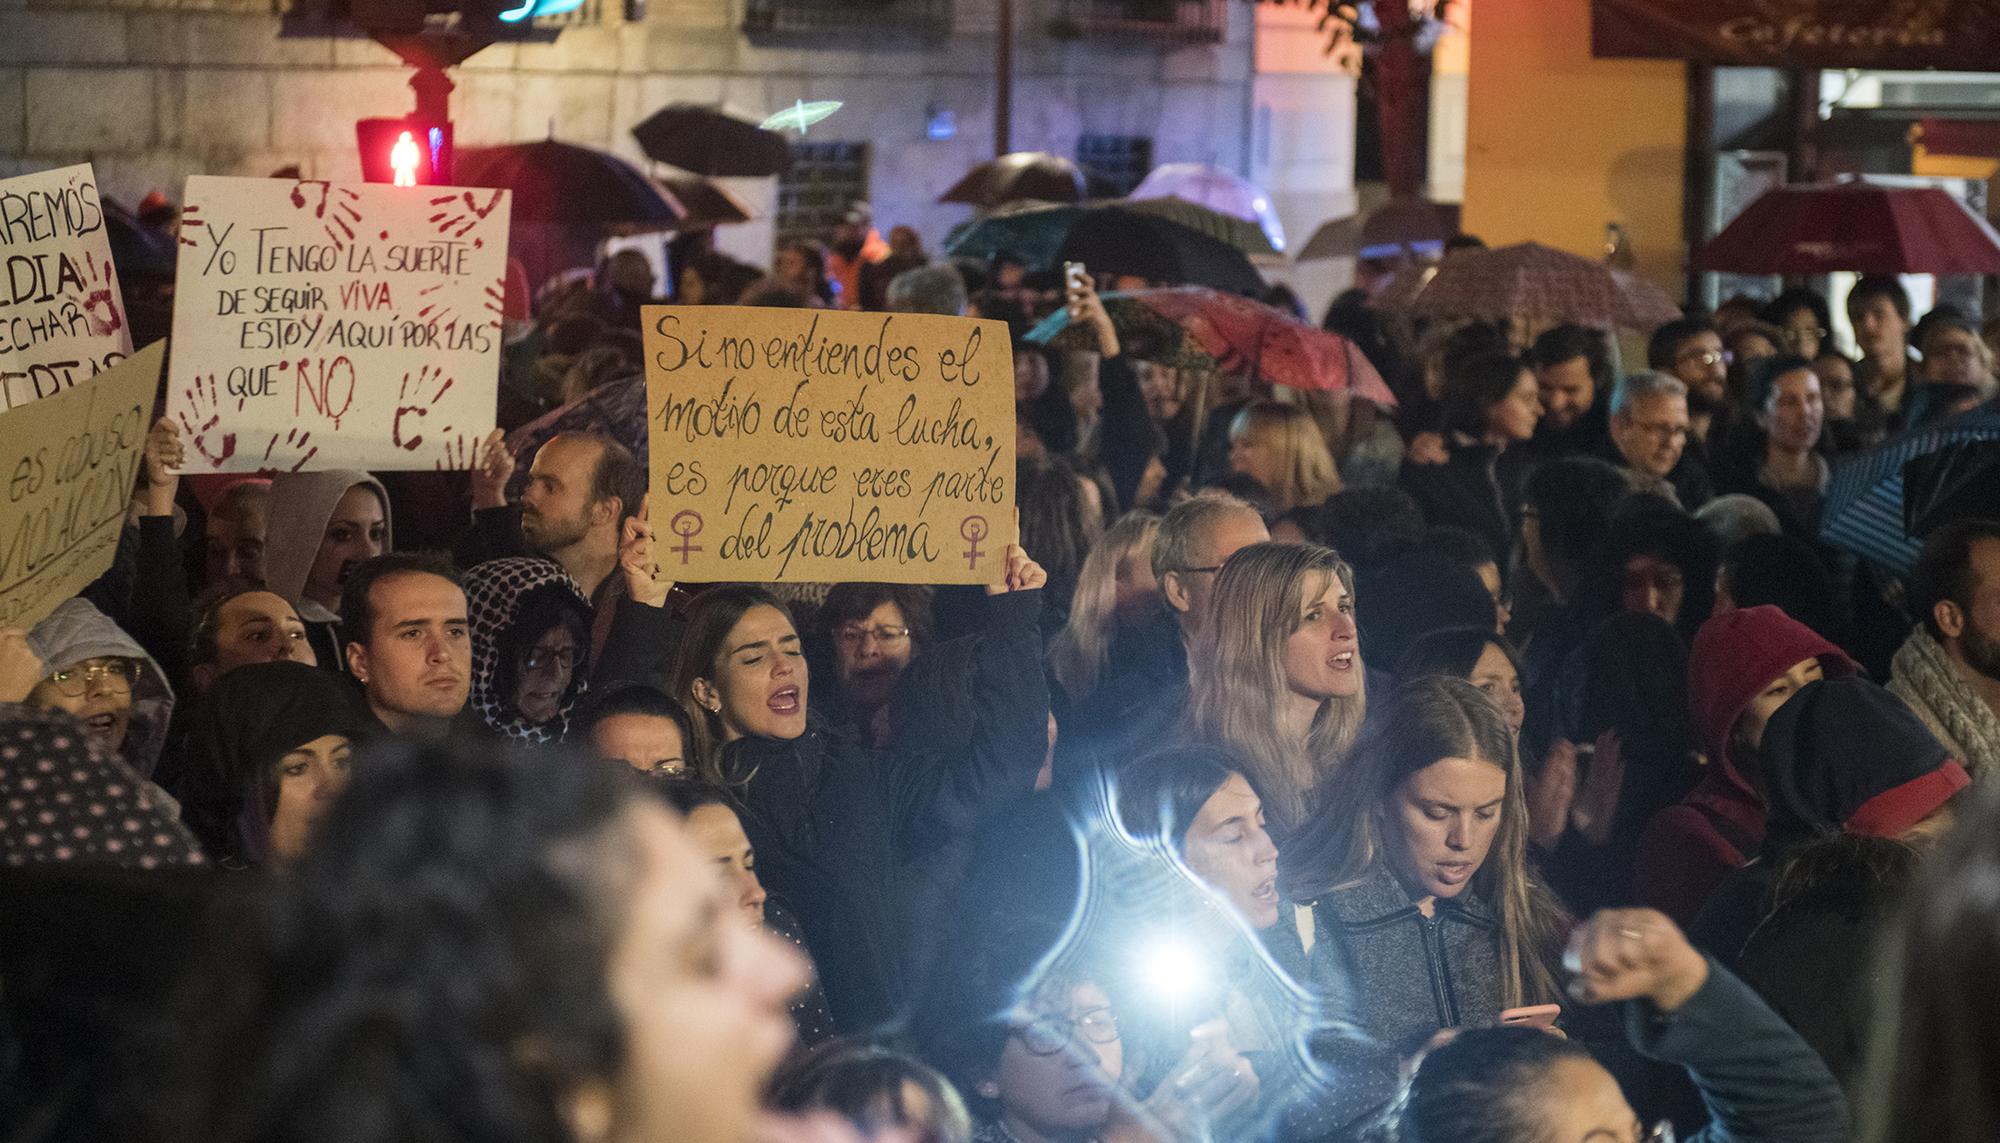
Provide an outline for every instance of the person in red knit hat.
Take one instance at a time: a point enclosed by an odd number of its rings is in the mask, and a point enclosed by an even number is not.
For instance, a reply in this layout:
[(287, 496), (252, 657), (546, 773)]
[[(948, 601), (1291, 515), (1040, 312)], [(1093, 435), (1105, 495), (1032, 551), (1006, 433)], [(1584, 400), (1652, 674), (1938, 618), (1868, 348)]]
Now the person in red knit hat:
[(1657, 814), (1642, 833), (1637, 849), (1634, 894), (1639, 903), (1659, 909), (1684, 927), (1691, 924), (1706, 899), (1731, 871), (1742, 867), (1759, 851), (1765, 836), (1767, 805), (1751, 760), (1767, 722), (1792, 694), (1813, 680), (1853, 677), (1858, 667), (1843, 651), (1775, 606), (1765, 605), (1715, 615), (1698, 630), (1689, 658), (1689, 710), (1707, 760), (1707, 773), (1685, 800)]

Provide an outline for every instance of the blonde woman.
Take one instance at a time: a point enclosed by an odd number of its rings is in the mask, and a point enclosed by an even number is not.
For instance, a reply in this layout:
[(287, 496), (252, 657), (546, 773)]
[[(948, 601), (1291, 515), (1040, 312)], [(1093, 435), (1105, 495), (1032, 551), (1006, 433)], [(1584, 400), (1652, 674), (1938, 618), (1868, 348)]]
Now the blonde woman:
[(1280, 889), (1286, 899), (1312, 905), (1316, 937), (1308, 972), (1314, 986), (1346, 999), (1348, 1017), (1379, 1045), (1384, 1058), (1350, 1072), (1358, 1100), (1370, 1089), (1385, 1095), (1394, 1088), (1397, 1060), (1415, 1053), (1443, 1029), (1494, 1026), (1508, 1010), (1554, 1003), (1560, 997), (1555, 971), (1568, 922), (1552, 897), (1531, 879), (1525, 854), (1528, 824), (1514, 739), (1499, 705), (1467, 680), (1430, 674), (1407, 681), (1373, 714), (1312, 820), (1281, 851)]
[(1363, 666), (1355, 621), (1352, 571), (1332, 550), (1320, 546), (1265, 543), (1243, 547), (1219, 570), (1208, 612), (1191, 655), (1190, 721), (1197, 735), (1236, 754), (1262, 797), (1274, 835), (1283, 838), (1302, 825), (1315, 803), (1315, 790), (1341, 759), (1360, 727), (1364, 708)]
[(1303, 408), (1271, 401), (1257, 401), (1240, 410), (1230, 428), (1230, 471), (1252, 477), (1267, 491), (1273, 511), (1281, 514), (1298, 507), (1317, 505), (1342, 489), (1340, 478), (1333, 458), (1314, 416)]
[(1147, 512), (1132, 512), (1123, 517), (1092, 546), (1081, 567), (1067, 622), (1052, 643), (1048, 655), (1049, 668), (1067, 696), (1079, 702), (1094, 693), (1119, 631), (1144, 625), (1160, 607), (1158, 584), (1152, 572), (1151, 556), (1161, 517)]

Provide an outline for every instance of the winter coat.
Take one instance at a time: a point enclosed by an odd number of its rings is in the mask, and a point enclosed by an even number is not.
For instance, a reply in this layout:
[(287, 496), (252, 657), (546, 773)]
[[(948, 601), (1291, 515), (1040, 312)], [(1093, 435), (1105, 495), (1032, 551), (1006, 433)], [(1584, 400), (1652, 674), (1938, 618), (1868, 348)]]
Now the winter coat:
[(2000, 771), (2000, 716), (1973, 692), (1936, 639), (1921, 624), (1914, 628), (1892, 660), (1892, 676), (1886, 689), (1907, 704), (1952, 755), (1961, 762), (1976, 780), (1989, 771)]
[(964, 712), (937, 711), (940, 721), (955, 714), (968, 732), (960, 750), (899, 734), (888, 750), (875, 751), (828, 732), (815, 719), (798, 739), (744, 738), (728, 745), (721, 760), (724, 777), (743, 797), (745, 830), (757, 852), (760, 878), (798, 917), (837, 1024), (847, 1032), (874, 1028), (894, 1017), (912, 981), (905, 979), (912, 927), (935, 923), (935, 917), (914, 914), (917, 903), (948, 900), (958, 862), (952, 853), (993, 810), (1030, 793), (1046, 749), (1048, 694), (1040, 663), (1039, 592), (1029, 590), (990, 598), (987, 627), (970, 656)]
[(118, 756), (143, 778), (151, 777), (159, 762), (169, 729), (176, 697), (162, 668), (134, 639), (90, 603), (77, 596), (64, 601), (27, 633), (28, 644), (52, 673), (94, 658), (121, 657), (139, 661), (140, 673), (134, 685), (129, 724)]
[(1518, 484), (1509, 497), (1510, 473), (1521, 468), (1523, 461), (1488, 445), (1461, 445), (1452, 447), (1445, 464), (1403, 464), (1398, 484), (1416, 500), (1430, 526), (1457, 526), (1480, 536), (1501, 566), (1506, 566), (1512, 549), (1514, 517), (1518, 500)]
[(1639, 838), (1633, 893), (1639, 902), (1662, 910), (1683, 927), (1691, 923), (1706, 898), (1731, 870), (1742, 867), (1764, 842), (1765, 803), (1741, 768), (1750, 762), (1730, 757), (1729, 738), (1746, 707), (1775, 679), (1801, 660), (1818, 657), (1828, 677), (1850, 677), (1857, 668), (1842, 650), (1769, 605), (1727, 612), (1708, 621), (1698, 632), (1690, 657), (1689, 712), (1707, 758), (1707, 773), (1685, 799), (1655, 816)]
[(1114, 770), (1126, 760), (1159, 743), (1159, 735), (1174, 727), (1185, 711), (1189, 672), (1187, 653), (1176, 611), (1164, 607), (1144, 625), (1120, 632), (1114, 639), (1096, 689), (1084, 695), (1058, 695), (1057, 777), (1066, 782), (1080, 776)]
[(384, 514), (383, 552), (393, 551), (393, 516), (386, 488), (374, 476), (359, 470), (332, 470), (306, 473), (280, 473), (272, 479), (266, 542), (266, 584), (269, 590), (290, 602), (303, 620), (320, 667), (342, 673), (347, 670), (338, 630), (338, 616), (302, 595), (335, 509), (346, 492), (359, 484), (372, 488), (382, 499)]

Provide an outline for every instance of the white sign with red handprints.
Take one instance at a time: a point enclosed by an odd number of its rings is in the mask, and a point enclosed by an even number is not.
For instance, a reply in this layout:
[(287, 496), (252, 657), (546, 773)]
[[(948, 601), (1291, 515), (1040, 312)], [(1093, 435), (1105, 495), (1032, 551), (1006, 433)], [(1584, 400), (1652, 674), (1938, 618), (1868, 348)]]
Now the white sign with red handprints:
[(108, 369), (131, 354), (132, 344), (106, 230), (106, 216), (91, 166), (83, 164), (0, 181), (0, 409), (16, 408), (72, 387)]
[(189, 472), (454, 469), (471, 467), (478, 439), (494, 427), (510, 198), (507, 191), (197, 176), (188, 180), (182, 221), (167, 412), (181, 427)]

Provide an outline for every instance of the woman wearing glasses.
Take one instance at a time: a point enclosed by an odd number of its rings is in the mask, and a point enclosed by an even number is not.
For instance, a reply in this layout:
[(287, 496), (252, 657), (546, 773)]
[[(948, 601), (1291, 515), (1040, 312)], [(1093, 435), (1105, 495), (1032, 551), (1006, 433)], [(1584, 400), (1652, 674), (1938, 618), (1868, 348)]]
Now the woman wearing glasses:
[[(1607, 910), (1580, 927), (1570, 943), (1566, 965), (1576, 975), (1570, 993), (1589, 1005), (1621, 1003), (1629, 1010), (1624, 1025), (1634, 1049), (1651, 1059), (1685, 1068), (1709, 1111), (1710, 1123), (1688, 1139), (1693, 1143), (1840, 1143), (1850, 1138), (1846, 1101), (1820, 1058), (1742, 982), (1695, 950), (1669, 919), (1651, 910)], [(1637, 1117), (1614, 1078), (1583, 1046), (1533, 1029), (1500, 1027), (1469, 1031), (1426, 1054), (1394, 1107), (1387, 1137), (1398, 1143), (1674, 1143), (1677, 1134), (1669, 1120), (1647, 1125)]]
[(121, 758), (143, 777), (151, 777), (160, 759), (174, 704), (174, 695), (163, 671), (135, 640), (89, 602), (79, 597), (66, 600), (28, 633), (28, 644), (49, 671), (26, 699), (29, 706), (66, 712), (77, 719), (95, 744), (106, 753)]
[(895, 685), (912, 661), (931, 641), (931, 591), (927, 586), (857, 583), (833, 586), (820, 609), (818, 629), (832, 657), (834, 683), (827, 707), (831, 721), (871, 746), (879, 748), (888, 744), (890, 730), (888, 707)]
[(473, 628), (473, 677), (469, 701), (489, 729), (504, 737), (533, 744), (562, 740), (570, 712), (586, 685), (591, 624), (590, 608), (579, 589), (559, 564), (545, 558), (511, 557), (480, 563), (464, 576), (464, 587)]

